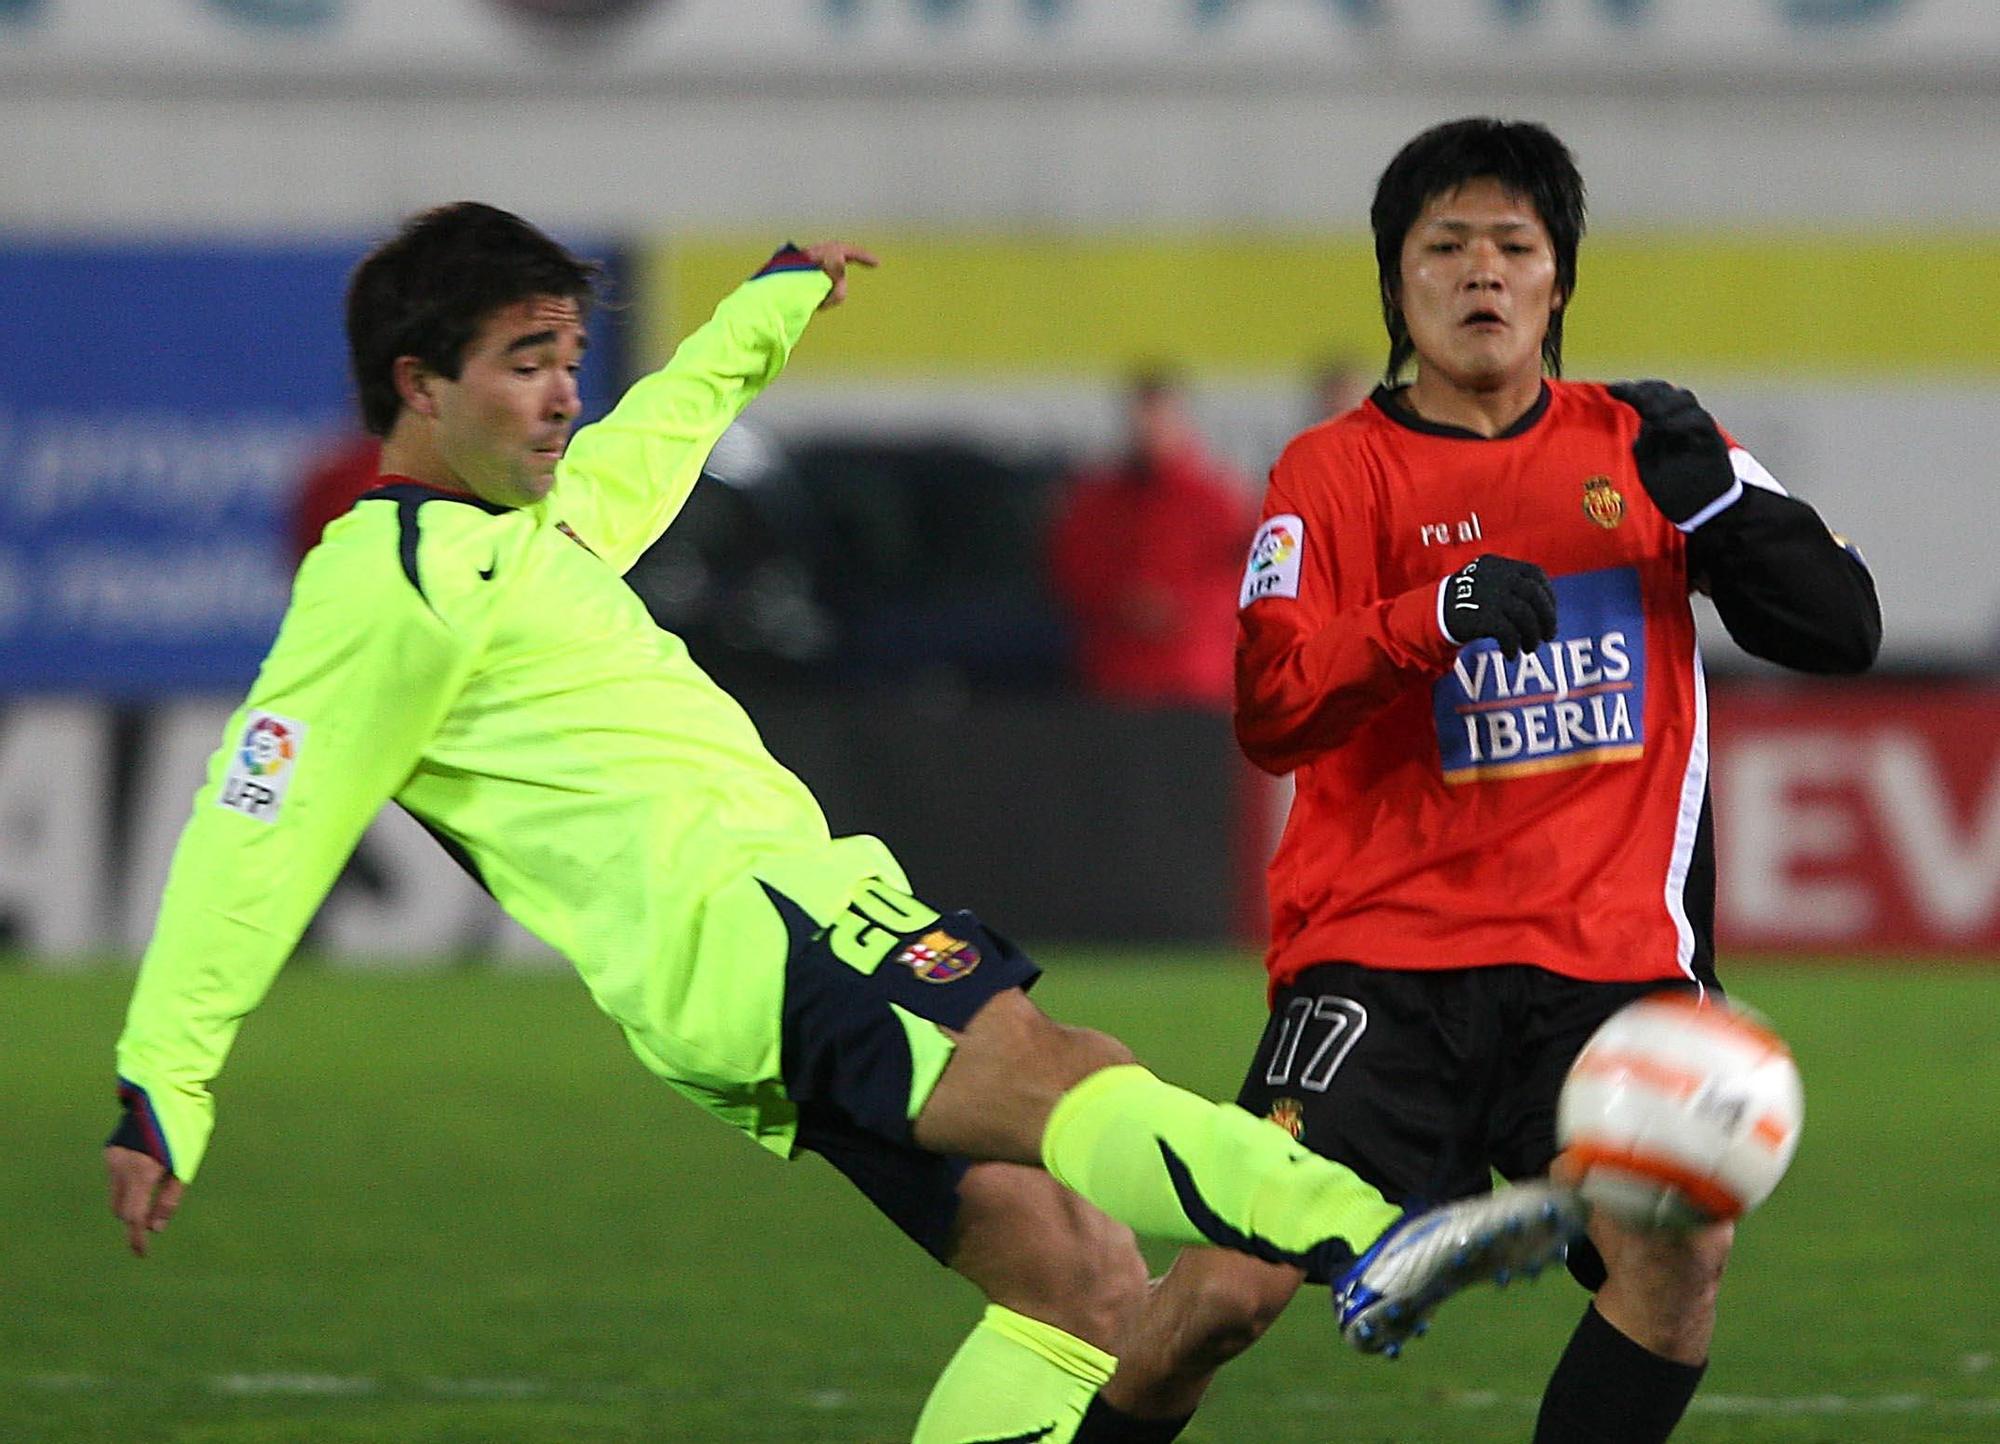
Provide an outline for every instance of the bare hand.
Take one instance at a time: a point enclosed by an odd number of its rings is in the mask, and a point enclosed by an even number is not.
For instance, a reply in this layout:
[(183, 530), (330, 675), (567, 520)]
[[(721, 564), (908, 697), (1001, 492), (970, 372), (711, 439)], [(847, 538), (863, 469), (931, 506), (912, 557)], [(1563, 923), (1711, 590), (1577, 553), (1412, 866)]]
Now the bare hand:
[(186, 1184), (170, 1174), (160, 1162), (145, 1153), (117, 1146), (108, 1146), (105, 1151), (111, 1213), (125, 1224), (128, 1245), (136, 1256), (146, 1257), (149, 1234), (163, 1231), (179, 1206)]
[(831, 290), (818, 308), (823, 310), (839, 305), (846, 297), (846, 269), (850, 263), (870, 268), (876, 268), (880, 263), (873, 254), (861, 247), (838, 241), (826, 241), (805, 247), (802, 253), (829, 276), (833, 283)]

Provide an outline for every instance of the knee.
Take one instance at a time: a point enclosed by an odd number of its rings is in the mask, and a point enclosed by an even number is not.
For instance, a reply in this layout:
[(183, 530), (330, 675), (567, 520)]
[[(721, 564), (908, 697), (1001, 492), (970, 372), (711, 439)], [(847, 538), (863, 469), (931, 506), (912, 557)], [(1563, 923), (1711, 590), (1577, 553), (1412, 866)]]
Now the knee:
[(1685, 1233), (1617, 1230), (1591, 1230), (1605, 1259), (1608, 1277), (1598, 1296), (1598, 1308), (1643, 1347), (1664, 1356), (1694, 1363), (1705, 1357), (1715, 1318), (1721, 1280), (1733, 1240), (1733, 1225), (1725, 1223)]
[(1192, 1315), (1196, 1325), (1184, 1342), (1185, 1362), (1201, 1372), (1211, 1372), (1246, 1351), (1268, 1331), (1298, 1290), (1298, 1276), (1292, 1271), (1275, 1266), (1256, 1265), (1247, 1261), (1236, 1267), (1204, 1269), (1192, 1291)]
[(1132, 1052), (1115, 1037), (1095, 1029), (1060, 1023), (1043, 1012), (1019, 989), (1000, 994), (986, 1003), (964, 1031), (961, 1052), (969, 1044), (982, 1054), (1004, 1058), (1009, 1072), (1031, 1074), (1064, 1088), (1103, 1068), (1134, 1062)]
[(961, 1188), (961, 1215), (951, 1264), (996, 1303), (1055, 1326), (1111, 1353), (1136, 1318), (1148, 1294), (1148, 1272), (1131, 1229), (1103, 1214), (1041, 1172), (1000, 1165), (982, 1165), (969, 1172)]
[(1012, 1281), (1027, 1306), (1020, 1310), (1052, 1322), (1112, 1354), (1142, 1308), (1148, 1295), (1148, 1270), (1131, 1230), (1077, 1199), (1064, 1208), (1060, 1227), (1043, 1232), (1034, 1258)]
[(1684, 1232), (1635, 1231), (1604, 1252), (1609, 1276), (1641, 1287), (1673, 1312), (1712, 1312), (1733, 1242), (1734, 1224), (1723, 1223)]
[(1723, 1223), (1693, 1232), (1681, 1242), (1672, 1270), (1673, 1290), (1685, 1298), (1690, 1307), (1712, 1313), (1733, 1244), (1735, 1227), (1733, 1223)]
[(1046, 1082), (1065, 1090), (1104, 1068), (1134, 1063), (1132, 1051), (1116, 1037), (1096, 1029), (1065, 1024), (1031, 1009), (1017, 1015), (1030, 1034), (1020, 1039), (1015, 1054), (1022, 1068), (1039, 1071)]
[(1149, 1271), (1129, 1230), (1112, 1223), (1118, 1237), (1084, 1239), (1076, 1257), (1065, 1270), (1068, 1296), (1063, 1309), (1076, 1325), (1069, 1331), (1114, 1355), (1145, 1304), (1149, 1287)]
[(1135, 1063), (1135, 1056), (1125, 1044), (1113, 1036), (1097, 1030), (1058, 1024), (1057, 1028), (1062, 1038), (1062, 1053), (1060, 1066), (1065, 1074), (1065, 1084), (1071, 1086), (1092, 1074), (1105, 1068)]

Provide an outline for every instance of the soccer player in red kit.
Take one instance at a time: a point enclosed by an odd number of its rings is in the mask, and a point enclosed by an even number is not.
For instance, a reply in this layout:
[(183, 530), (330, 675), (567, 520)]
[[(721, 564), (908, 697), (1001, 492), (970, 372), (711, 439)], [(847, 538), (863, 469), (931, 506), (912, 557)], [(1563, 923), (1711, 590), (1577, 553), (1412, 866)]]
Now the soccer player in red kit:
[[(1874, 586), (1859, 559), (1680, 389), (1655, 381), (1610, 386), (1559, 380), (1563, 314), (1575, 293), (1584, 188), (1567, 148), (1542, 126), (1471, 118), (1433, 128), (1409, 142), (1381, 176), (1371, 214), (1390, 349), (1386, 383), (1360, 408), (1297, 436), (1274, 467), (1242, 590), (1235, 714), (1240, 745), (1266, 771), (1296, 775), (1296, 800), (1271, 869), (1270, 1018), (1238, 1101), (1406, 1203), (1482, 1193), (1494, 1169), (1511, 1180), (1545, 1175), (1555, 1157), (1554, 1100), (1571, 1059), (1601, 1020), (1645, 992), (1714, 988), (1712, 856), (1703, 678), (1689, 596), (1702, 589), (1745, 650), (1800, 671), (1858, 672), (1873, 662), (1881, 631)], [(1650, 1233), (1597, 1216), (1568, 1266), (1594, 1297), (1548, 1384), (1534, 1437), (1538, 1444), (1659, 1444), (1677, 1425), (1705, 1366), (1731, 1227)], [(1219, 1366), (1254, 1342), (1309, 1276), (1303, 1270), (1203, 1249), (1181, 1254), (1075, 1437), (1079, 1444), (1172, 1440)]]

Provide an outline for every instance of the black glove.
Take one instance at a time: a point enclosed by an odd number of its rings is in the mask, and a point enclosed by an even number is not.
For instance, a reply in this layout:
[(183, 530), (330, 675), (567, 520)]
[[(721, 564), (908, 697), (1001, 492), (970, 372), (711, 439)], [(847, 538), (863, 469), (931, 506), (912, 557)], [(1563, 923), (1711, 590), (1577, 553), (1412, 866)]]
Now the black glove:
[(1727, 444), (1713, 420), (1691, 392), (1657, 380), (1618, 383), (1608, 388), (1611, 395), (1633, 407), (1640, 417), (1640, 428), (1633, 451), (1642, 485), (1661, 512), (1682, 529), (1738, 485)]
[(1546, 573), (1537, 565), (1494, 554), (1484, 554), (1443, 580), (1439, 604), (1441, 621), (1448, 638), (1462, 645), (1483, 637), (1495, 640), (1504, 656), (1512, 659), (1522, 650), (1533, 651), (1556, 636), (1557, 614), (1555, 595)]

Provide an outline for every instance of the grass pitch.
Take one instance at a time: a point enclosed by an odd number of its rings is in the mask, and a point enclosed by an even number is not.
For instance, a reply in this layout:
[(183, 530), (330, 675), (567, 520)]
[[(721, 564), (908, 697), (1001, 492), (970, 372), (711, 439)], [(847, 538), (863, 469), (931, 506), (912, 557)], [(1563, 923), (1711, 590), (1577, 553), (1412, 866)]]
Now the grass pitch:
[[(971, 1289), (933, 1265), (815, 1159), (787, 1167), (680, 1101), (644, 1073), (571, 975), (332, 973), (295, 965), (245, 1031), (220, 1092), (221, 1129), (203, 1175), (149, 1261), (130, 1259), (104, 1206), (97, 1146), (112, 1120), (109, 1052), (130, 980), (120, 973), (0, 976), (0, 1439), (9, 1443), (452, 1444), (749, 1443), (904, 1440), (930, 1382), (977, 1314)], [(1719, 1444), (1992, 1441), (2000, 1425), (2000, 970), (1884, 964), (1873, 968), (1736, 967), (1732, 991), (1768, 1012), (1795, 1045), (1807, 1083), (1807, 1132), (1791, 1178), (1740, 1234), (1709, 1378), (1677, 1442)], [(1305, 1294), (1265, 1343), (1228, 1370), (1187, 1437), (1191, 1444), (1525, 1440), (1542, 1381), (1584, 1300), (1564, 1278), (1524, 1290), (1470, 1295), (1442, 1311), (1434, 1334), (1396, 1365), (1348, 1354), (1331, 1334), (1322, 1294)], [(1241, 954), (1093, 956), (1047, 948), (1041, 1000), (1063, 1018), (1112, 1028), (1169, 1077), (1217, 1095), (1230, 1093), (1262, 1019), (1259, 969)]]

